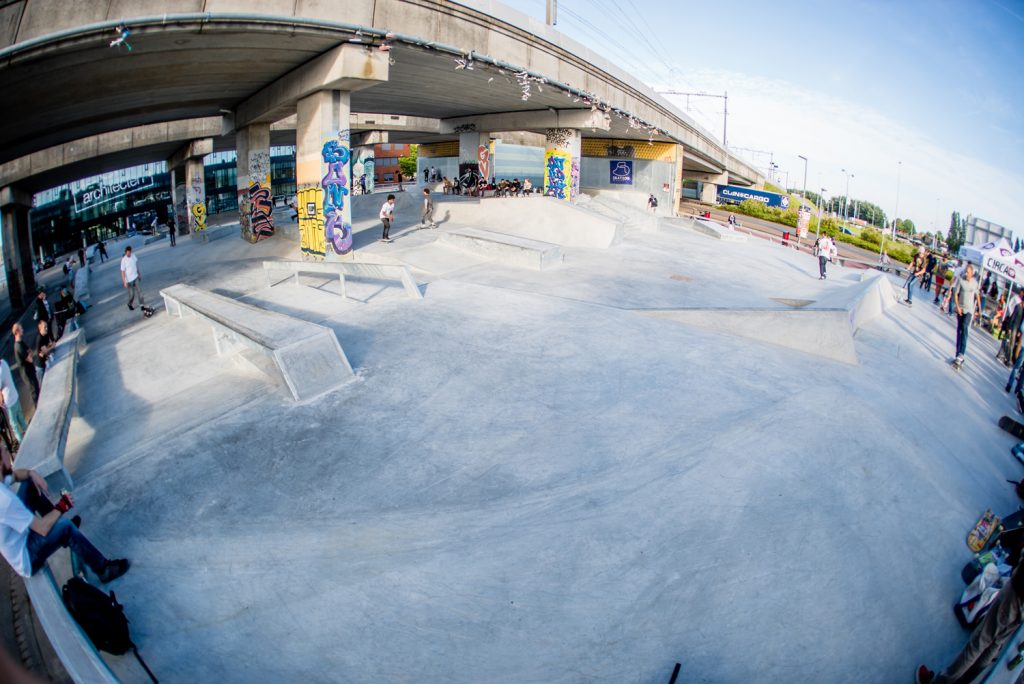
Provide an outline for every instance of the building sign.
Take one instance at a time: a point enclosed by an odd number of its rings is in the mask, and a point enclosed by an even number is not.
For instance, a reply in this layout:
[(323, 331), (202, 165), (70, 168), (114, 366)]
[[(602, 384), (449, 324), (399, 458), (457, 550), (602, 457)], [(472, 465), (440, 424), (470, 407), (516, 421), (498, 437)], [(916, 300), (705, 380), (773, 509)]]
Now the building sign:
[(770, 207), (789, 208), (789, 196), (748, 188), (726, 185), (718, 187), (717, 200), (719, 204), (738, 204), (746, 200), (756, 201)]
[(633, 160), (612, 160), (609, 162), (610, 172), (610, 184), (633, 185)]
[(148, 175), (137, 178), (126, 179), (108, 184), (97, 184), (83, 190), (74, 193), (73, 197), (76, 213), (119, 199), (129, 194), (154, 187), (154, 175)]
[(803, 205), (798, 209), (798, 220), (797, 225), (798, 237), (802, 238), (807, 236), (809, 226), (811, 217), (811, 210), (809, 206)]

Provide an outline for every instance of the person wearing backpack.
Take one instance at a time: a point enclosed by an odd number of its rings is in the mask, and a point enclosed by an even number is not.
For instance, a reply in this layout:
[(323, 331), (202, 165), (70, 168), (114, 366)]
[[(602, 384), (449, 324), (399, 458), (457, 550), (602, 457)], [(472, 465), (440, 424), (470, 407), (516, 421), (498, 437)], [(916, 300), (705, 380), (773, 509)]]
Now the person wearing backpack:
[[(67, 547), (93, 571), (102, 583), (108, 583), (121, 576), (130, 568), (130, 562), (126, 559), (109, 560), (79, 531), (77, 523), (62, 517), (75, 505), (70, 493), (64, 493), (55, 505), (50, 500), (46, 481), (37, 472), (26, 469), (14, 469), (10, 454), (6, 449), (0, 448), (0, 470), (3, 476), (3, 483), (0, 487), (0, 551), (17, 574), (27, 578), (39, 571), (58, 548)], [(22, 483), (17, 495), (10, 489), (14, 482)]]

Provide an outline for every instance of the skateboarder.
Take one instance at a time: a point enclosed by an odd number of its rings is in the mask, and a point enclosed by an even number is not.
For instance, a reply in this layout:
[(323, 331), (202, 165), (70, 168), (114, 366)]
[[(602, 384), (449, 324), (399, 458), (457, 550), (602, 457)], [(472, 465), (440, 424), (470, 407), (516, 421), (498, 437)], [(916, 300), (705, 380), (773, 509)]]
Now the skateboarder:
[(826, 234), (823, 233), (818, 239), (815, 245), (815, 252), (818, 258), (819, 264), (819, 279), (822, 280), (827, 277), (826, 270), (827, 263), (831, 256), (832, 246), (831, 238)]
[(389, 233), (394, 216), (395, 194), (389, 194), (385, 202), (383, 203), (379, 213), (379, 217), (383, 225), (382, 241), (390, 242)]
[(926, 265), (925, 248), (922, 246), (912, 260), (909, 266), (909, 274), (904, 285), (907, 291), (906, 303), (912, 305), (912, 287), (916, 280), (923, 276), (926, 270)]
[(428, 188), (423, 188), (423, 195), (424, 200), (423, 205), (423, 209), (421, 217), (421, 225), (425, 228), (436, 228), (437, 226), (433, 219), (434, 205)]
[(1024, 601), (1024, 564), (1019, 562), (1010, 579), (999, 592), (994, 602), (959, 654), (945, 670), (937, 675), (924, 665), (920, 665), (916, 673), (917, 684), (951, 684), (960, 680), (970, 671), (979, 672), (997, 659), (1002, 648), (1018, 629), (1022, 620), (1022, 601)]
[(125, 247), (124, 255), (121, 261), (121, 273), (124, 288), (128, 289), (129, 297), (127, 305), (130, 310), (134, 310), (134, 302), (136, 295), (138, 296), (140, 308), (145, 318), (153, 315), (153, 309), (145, 306), (143, 294), (141, 290), (141, 275), (138, 265), (137, 257), (132, 252), (132, 248), (130, 245)]
[(974, 266), (971, 262), (965, 266), (963, 277), (958, 279), (952, 291), (952, 296), (957, 316), (956, 349), (956, 355), (953, 361), (954, 366), (958, 369), (963, 366), (970, 324), (980, 307), (979, 283), (974, 277)]

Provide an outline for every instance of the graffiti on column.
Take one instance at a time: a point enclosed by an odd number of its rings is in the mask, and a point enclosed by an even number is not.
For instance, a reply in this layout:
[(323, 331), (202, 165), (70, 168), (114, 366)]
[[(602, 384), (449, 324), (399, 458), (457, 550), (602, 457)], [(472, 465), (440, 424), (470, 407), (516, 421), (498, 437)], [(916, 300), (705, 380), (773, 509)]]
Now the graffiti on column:
[(257, 150), (249, 153), (249, 183), (245, 199), (245, 211), (244, 215), (247, 219), (248, 229), (248, 239), (254, 243), (273, 235), (274, 231), (272, 212), (270, 150)]
[(370, 193), (374, 192), (375, 182), (375, 159), (372, 155), (363, 160), (363, 172), (366, 176), (366, 192)]
[(486, 183), (490, 177), (490, 154), (489, 147), (481, 144), (478, 148), (478, 168), (481, 178), (483, 178)]
[(206, 218), (207, 212), (205, 202), (197, 202), (192, 205), (191, 209), (192, 219), (191, 226), (193, 231), (198, 232), (206, 229)]
[(570, 199), (574, 199), (579, 196), (580, 180), (580, 168), (578, 159), (572, 159), (571, 166)]
[(254, 242), (272, 236), (274, 232), (272, 213), (272, 201), (269, 188), (263, 186), (259, 183), (251, 183), (248, 192), (250, 219), (250, 227)]
[(325, 255), (325, 235), (324, 220), (322, 210), (324, 199), (324, 191), (322, 187), (315, 185), (307, 185), (298, 190), (296, 199), (297, 203), (300, 238), (300, 247), (303, 254), (315, 258), (322, 259)]
[(175, 187), (175, 215), (176, 225), (179, 232), (183, 231), (190, 223), (188, 199), (186, 193), (186, 187), (183, 182)]
[(346, 254), (352, 250), (352, 240), (351, 225), (344, 220), (345, 197), (349, 195), (348, 178), (348, 163), (350, 159), (350, 151), (347, 144), (347, 136), (343, 133), (336, 139), (327, 140), (322, 147), (323, 162), (327, 170), (322, 180), (323, 198), (323, 208), (325, 243), (330, 244), (336, 254)]
[(204, 179), (202, 174), (193, 174), (190, 186), (187, 192), (189, 205), (191, 214), (191, 220), (189, 224), (191, 231), (195, 233), (206, 229), (206, 222), (207, 210), (205, 202), (205, 192)]
[(241, 189), (237, 190), (240, 225), (240, 229), (241, 237), (250, 242), (254, 242), (251, 227), (251, 212), (249, 202), (247, 189)]
[(548, 150), (545, 154), (544, 185), (544, 195), (569, 201), (571, 189), (568, 184), (571, 172), (571, 155), (567, 152), (560, 150)]

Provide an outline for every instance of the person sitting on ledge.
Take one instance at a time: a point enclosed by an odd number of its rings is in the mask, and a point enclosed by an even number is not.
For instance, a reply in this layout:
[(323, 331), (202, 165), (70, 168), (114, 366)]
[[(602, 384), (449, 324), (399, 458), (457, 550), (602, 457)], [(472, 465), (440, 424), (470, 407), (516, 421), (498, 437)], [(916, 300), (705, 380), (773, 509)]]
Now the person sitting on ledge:
[[(39, 571), (58, 548), (69, 547), (97, 576), (102, 583), (108, 583), (121, 576), (130, 568), (130, 562), (126, 559), (107, 560), (79, 530), (81, 519), (77, 516), (70, 521), (62, 517), (74, 504), (71, 494), (64, 493), (56, 504), (51, 503), (46, 482), (37, 472), (26, 469), (14, 469), (10, 453), (0, 446), (0, 469), (4, 481), (0, 488), (0, 550), (14, 571), (23, 577), (28, 577)], [(22, 483), (18, 493), (14, 493), (10, 487), (16, 481)]]

